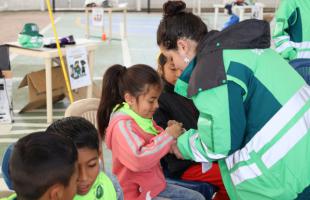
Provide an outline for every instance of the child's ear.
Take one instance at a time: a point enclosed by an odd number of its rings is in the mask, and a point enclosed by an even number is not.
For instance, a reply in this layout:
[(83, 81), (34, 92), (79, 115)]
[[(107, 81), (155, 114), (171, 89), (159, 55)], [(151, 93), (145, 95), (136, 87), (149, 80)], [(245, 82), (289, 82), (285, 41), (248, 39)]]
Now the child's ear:
[(125, 102), (129, 104), (129, 106), (132, 106), (134, 102), (134, 97), (127, 92), (126, 92), (124, 96), (124, 100), (127, 101)]
[(60, 184), (56, 184), (54, 185), (48, 189), (49, 193), (49, 199), (52, 200), (61, 200), (63, 199), (64, 191), (64, 186)]

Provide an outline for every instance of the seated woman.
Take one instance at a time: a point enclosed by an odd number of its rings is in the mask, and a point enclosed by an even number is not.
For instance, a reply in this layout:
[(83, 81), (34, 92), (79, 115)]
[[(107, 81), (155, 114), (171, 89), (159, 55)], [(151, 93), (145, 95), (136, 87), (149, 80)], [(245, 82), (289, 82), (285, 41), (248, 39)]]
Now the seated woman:
[[(174, 92), (174, 85), (182, 72), (175, 68), (171, 58), (167, 58), (162, 54), (160, 54), (158, 60), (158, 71), (162, 78), (164, 83), (164, 89), (158, 101), (159, 107), (153, 118), (159, 126), (166, 129), (168, 120), (174, 120), (183, 123), (183, 127), (186, 129), (197, 128), (198, 112), (192, 101)], [(217, 163), (213, 163), (212, 167), (204, 173), (202, 171), (202, 167), (201, 163), (196, 163), (192, 161), (177, 159), (174, 154), (167, 154), (161, 161), (166, 177), (175, 179), (179, 178), (183, 180), (203, 182), (207, 182), (217, 187), (218, 189), (217, 193), (214, 199), (224, 200), (229, 199), (222, 181), (218, 165)]]

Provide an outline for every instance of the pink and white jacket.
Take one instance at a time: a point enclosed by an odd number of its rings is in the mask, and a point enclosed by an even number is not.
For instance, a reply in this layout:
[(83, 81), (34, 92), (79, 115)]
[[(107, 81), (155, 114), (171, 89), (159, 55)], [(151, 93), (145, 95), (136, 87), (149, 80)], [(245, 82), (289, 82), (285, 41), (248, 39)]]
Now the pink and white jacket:
[(155, 197), (166, 188), (166, 184), (165, 177), (164, 177), (160, 163), (160, 159), (169, 152), (171, 144), (175, 141), (169, 134), (160, 127), (156, 125), (153, 120), (154, 126), (161, 133), (155, 136), (154, 135), (147, 133), (142, 129), (138, 125), (132, 117), (125, 113), (121, 112), (116, 112), (111, 115), (109, 125), (107, 128), (105, 141), (108, 148), (112, 150), (113, 173), (117, 176), (124, 193), (124, 200), (146, 200)]

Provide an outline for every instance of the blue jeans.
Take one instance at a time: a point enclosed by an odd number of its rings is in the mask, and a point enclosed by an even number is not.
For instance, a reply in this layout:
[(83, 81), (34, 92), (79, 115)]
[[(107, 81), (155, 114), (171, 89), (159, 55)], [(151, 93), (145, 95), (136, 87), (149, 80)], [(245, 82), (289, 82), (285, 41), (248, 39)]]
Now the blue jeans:
[(107, 172), (104, 173), (109, 177), (112, 182), (114, 186), (114, 188), (116, 192), (117, 196), (117, 200), (122, 200), (124, 199), (123, 194), (123, 192), (118, 180), (116, 176), (111, 173)]
[(151, 199), (154, 200), (205, 200), (205, 198), (203, 196), (203, 195), (196, 191), (189, 189), (176, 185), (171, 184), (167, 184), (166, 189), (160, 193), (157, 197)]

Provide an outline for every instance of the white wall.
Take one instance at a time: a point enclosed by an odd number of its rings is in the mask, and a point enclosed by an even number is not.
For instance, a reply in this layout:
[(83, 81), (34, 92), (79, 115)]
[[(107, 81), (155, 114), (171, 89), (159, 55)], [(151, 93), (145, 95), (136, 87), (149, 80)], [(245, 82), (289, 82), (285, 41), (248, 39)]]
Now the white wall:
[[(39, 10), (41, 9), (43, 4), (45, 4), (45, 0), (0, 0), (0, 10), (3, 10), (4, 6), (7, 5), (5, 9), (6, 10)], [(84, 4), (84, 0), (59, 0), (55, 0), (56, 4), (56, 7), (63, 8), (68, 8), (69, 6), (69, 2), (71, 1), (71, 7), (74, 8), (82, 8)], [(215, 3), (221, 3), (224, 1), (222, 0), (201, 0), (201, 3), (202, 7), (211, 7)], [(163, 3), (167, 0), (151, 0), (151, 8), (161, 8)], [(120, 2), (128, 2), (128, 6), (129, 10), (135, 10), (136, 8), (136, 0), (117, 0)], [(258, 0), (258, 1), (263, 3), (268, 7), (275, 7), (277, 1), (280, 1), (278, 0)], [(147, 0), (140, 0), (141, 2), (141, 7), (142, 9), (147, 8)], [(186, 4), (187, 2), (187, 7), (192, 7), (193, 3), (196, 0), (185, 0)]]
[(5, 10), (13, 10), (11, 11), (20, 10), (40, 10), (42, 5), (42, 2), (44, 2), (44, 0), (0, 0), (0, 8), (2, 5), (6, 5), (7, 6)]

